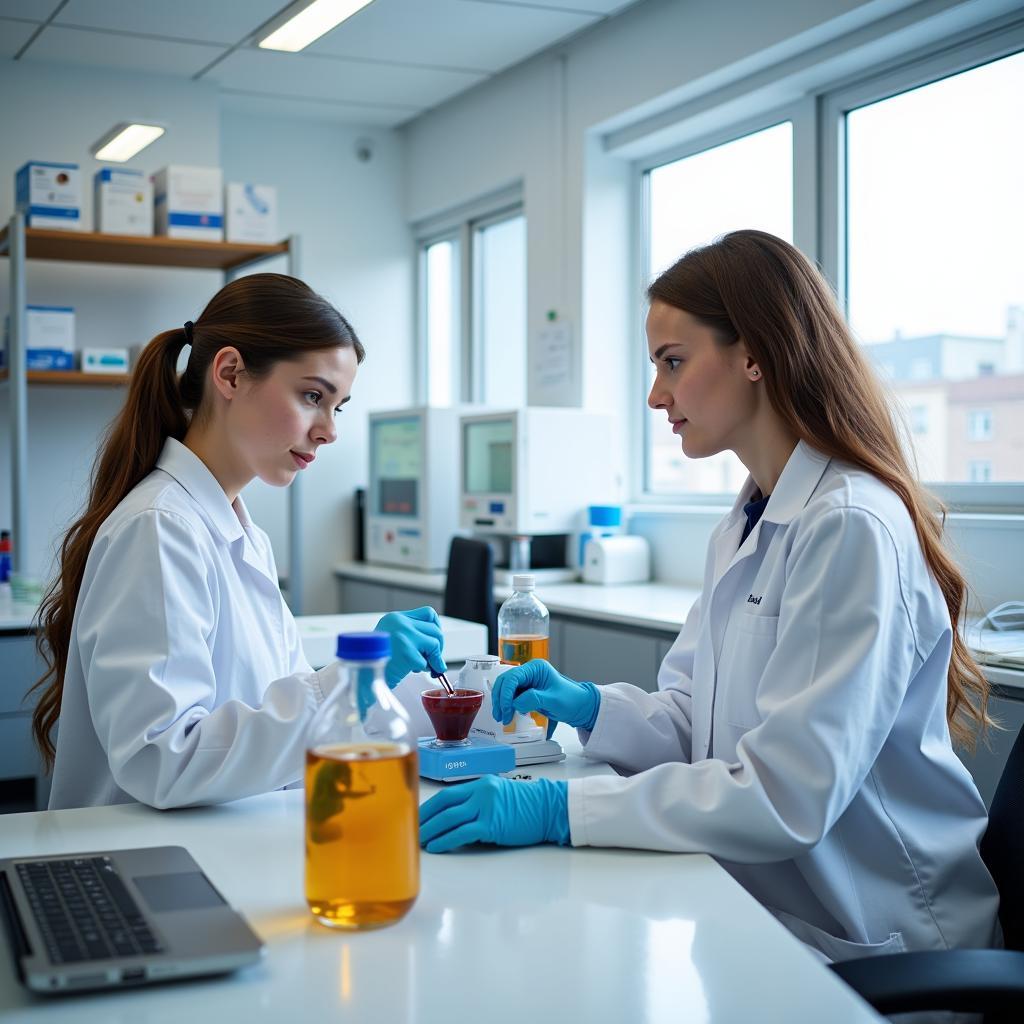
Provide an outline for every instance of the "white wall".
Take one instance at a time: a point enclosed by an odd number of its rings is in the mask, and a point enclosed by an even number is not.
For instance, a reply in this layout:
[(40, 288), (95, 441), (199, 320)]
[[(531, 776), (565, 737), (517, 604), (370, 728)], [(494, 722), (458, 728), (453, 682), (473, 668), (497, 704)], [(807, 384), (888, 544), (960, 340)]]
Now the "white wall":
[[(640, 458), (638, 398), (646, 353), (642, 332), (643, 282), (636, 278), (636, 211), (631, 160), (715, 129), (724, 118), (737, 120), (799, 99), (806, 91), (882, 59), (890, 59), (1011, 9), (999, 0), (959, 3), (954, 0), (789, 0), (755, 5), (745, 0), (646, 0), (615, 18), (421, 116), (403, 130), (408, 143), (405, 186), (407, 209), (411, 221), (435, 215), (515, 181), (521, 183), (527, 220), (528, 348), (532, 348), (549, 308), (575, 327), (571, 383), (552, 394), (530, 371), (530, 404), (578, 405), (608, 411), (617, 418), (619, 445), (613, 455), (628, 498)], [(715, 513), (637, 508), (633, 529), (651, 539), (659, 579), (698, 582)], [(1006, 567), (1024, 562), (1024, 522), (994, 534), (978, 523), (953, 529), (975, 592), (993, 600), (1021, 589)], [(805, 208), (814, 209), (813, 194), (796, 215), (797, 243), (816, 256), (817, 231)], [(812, 156), (800, 151), (795, 175), (804, 198), (816, 187), (807, 178)], [(1009, 559), (1001, 563), (990, 555), (1001, 544)], [(799, 117), (813, 118), (813, 107), (805, 102)]]
[[(28, 159), (78, 162), (84, 177), (83, 213), (87, 226), (92, 224), (91, 178), (97, 166), (87, 148), (114, 124), (127, 118), (151, 118), (168, 126), (167, 134), (131, 163), (149, 172), (171, 162), (223, 166), (227, 177), (245, 177), (278, 186), (281, 232), (301, 234), (303, 276), (348, 315), (369, 351), (349, 409), (340, 417), (341, 439), (304, 477), (305, 611), (326, 612), (337, 609), (331, 564), (351, 554), (350, 502), (353, 489), (365, 481), (365, 411), (377, 405), (406, 403), (412, 396), (412, 264), (409, 237), (401, 215), (400, 144), (394, 132), (313, 121), (290, 122), (221, 111), (216, 86), (181, 79), (8, 61), (0, 64), (0, 220), (5, 223), (12, 212), (15, 170)], [(142, 344), (158, 332), (195, 318), (223, 280), (218, 272), (30, 262), (28, 301), (76, 307), (78, 344)], [(47, 577), (55, 542), (80, 507), (100, 435), (124, 399), (121, 389), (36, 386), (29, 387), (29, 572)], [(284, 493), (255, 489), (250, 498), (257, 521), (266, 520), (283, 572), (288, 568), (284, 543)], [(7, 387), (0, 383), (0, 526), (10, 524), (10, 450)], [(375, 158), (365, 165), (356, 161), (351, 144), (357, 136), (375, 140)], [(7, 260), (0, 262), (0, 310), (7, 311)]]

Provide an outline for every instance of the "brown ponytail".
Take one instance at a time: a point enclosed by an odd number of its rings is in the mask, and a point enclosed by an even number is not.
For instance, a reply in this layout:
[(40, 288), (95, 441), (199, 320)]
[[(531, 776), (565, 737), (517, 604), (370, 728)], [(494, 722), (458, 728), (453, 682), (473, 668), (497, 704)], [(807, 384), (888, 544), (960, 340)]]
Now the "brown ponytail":
[(988, 684), (957, 629), (966, 610), (967, 589), (964, 577), (942, 542), (945, 510), (919, 483), (904, 453), (884, 388), (847, 326), (825, 278), (809, 260), (793, 246), (766, 232), (746, 230), (730, 233), (704, 247), (690, 251), (651, 284), (647, 297), (685, 311), (714, 330), (723, 346), (742, 340), (762, 371), (770, 404), (799, 438), (825, 454), (868, 471), (897, 493), (910, 514), (926, 562), (943, 595), (953, 629), (953, 646), (947, 679), (947, 718), (953, 741), (971, 750), (992, 722), (987, 713)]
[(55, 750), (51, 735), (59, 717), (64, 679), (68, 661), (74, 612), (92, 542), (101, 526), (123, 498), (153, 470), (168, 436), (182, 441), (192, 418), (201, 409), (206, 372), (218, 350), (230, 345), (239, 350), (250, 378), (266, 377), (276, 362), (298, 358), (306, 352), (339, 346), (353, 348), (360, 363), (366, 354), (350, 324), (330, 303), (299, 280), (280, 274), (255, 274), (228, 283), (210, 301), (191, 329), (191, 353), (180, 381), (175, 367), (188, 338), (184, 327), (160, 333), (144, 347), (134, 370), (125, 403), (104, 437), (93, 468), (85, 511), (66, 533), (61, 544), (59, 572), (48, 589), (40, 609), (40, 630), (36, 646), (49, 667), (29, 691), (42, 690), (32, 718), (33, 735), (48, 768), (53, 766)]

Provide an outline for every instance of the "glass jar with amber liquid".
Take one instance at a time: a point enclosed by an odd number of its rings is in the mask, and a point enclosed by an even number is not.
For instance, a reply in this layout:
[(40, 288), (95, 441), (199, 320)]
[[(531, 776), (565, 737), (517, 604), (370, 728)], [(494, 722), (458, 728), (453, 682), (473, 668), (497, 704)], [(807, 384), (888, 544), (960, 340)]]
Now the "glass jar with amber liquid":
[[(390, 655), (390, 636), (385, 633), (352, 633), (338, 636), (336, 682), (312, 723), (307, 744), (305, 776), (305, 894), (309, 910), (320, 923), (337, 929), (362, 930), (382, 927), (400, 920), (411, 908), (419, 893), (418, 790), (418, 760), (407, 714), (385, 683), (384, 668)], [(372, 728), (366, 720), (372, 707)]]
[[(549, 659), (550, 618), (548, 611), (542, 602), (535, 595), (535, 578), (533, 574), (514, 574), (513, 579), (513, 593), (502, 605), (498, 614), (498, 648), (500, 661), (505, 664), (520, 665), (533, 659)], [(546, 730), (548, 718), (539, 712), (529, 712), (537, 725)]]

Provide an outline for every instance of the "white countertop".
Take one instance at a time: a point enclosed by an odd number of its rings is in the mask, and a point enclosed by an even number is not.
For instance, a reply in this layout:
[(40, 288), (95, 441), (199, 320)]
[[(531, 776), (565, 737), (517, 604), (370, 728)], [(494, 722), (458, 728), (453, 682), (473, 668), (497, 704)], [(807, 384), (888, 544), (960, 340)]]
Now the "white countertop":
[[(557, 583), (538, 586), (538, 595), (550, 612), (660, 631), (675, 637), (700, 592), (699, 588), (667, 583), (651, 583), (620, 585), (604, 585), (580, 583)], [(430, 573), (351, 562), (345, 562), (334, 567), (337, 576), (434, 593), (444, 593), (445, 573)], [(494, 589), (496, 599), (502, 601), (511, 594), (511, 587), (497, 585)]]
[(38, 611), (38, 605), (34, 603), (14, 602), (8, 602), (0, 606), (0, 633), (7, 631), (24, 631), (33, 627), (35, 617)]
[[(0, 1018), (13, 1021), (61, 1021), (148, 1024), (248, 1021), (473, 1022), (575, 1021), (716, 1022), (879, 1024), (880, 1019), (708, 857), (608, 849), (480, 848), (439, 856), (422, 854), (420, 898), (406, 918), (390, 928), (359, 934), (334, 933), (313, 923), (303, 902), (303, 793), (294, 789), (211, 808), (161, 812), (137, 804), (3, 816), (0, 856), (96, 851), (136, 846), (174, 844), (186, 846), (226, 898), (245, 915), (268, 946), (264, 962), (227, 978), (52, 1000), (31, 996), (17, 984), (8, 955), (0, 956)], [(561, 778), (608, 769), (572, 754), (566, 763), (528, 771)], [(558, 737), (570, 749), (579, 747), (564, 726)], [(439, 787), (423, 782), (421, 800)]]

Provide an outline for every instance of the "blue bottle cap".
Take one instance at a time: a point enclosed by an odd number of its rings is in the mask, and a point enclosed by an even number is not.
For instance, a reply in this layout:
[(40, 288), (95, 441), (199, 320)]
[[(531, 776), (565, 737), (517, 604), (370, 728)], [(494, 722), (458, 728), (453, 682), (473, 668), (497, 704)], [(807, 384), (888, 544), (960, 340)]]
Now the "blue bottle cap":
[(588, 508), (590, 525), (599, 526), (616, 527), (621, 525), (622, 517), (622, 511), (621, 506), (609, 506), (593, 505)]
[(337, 640), (336, 655), (338, 659), (353, 661), (370, 661), (389, 658), (391, 653), (391, 635), (383, 631), (339, 634)]

